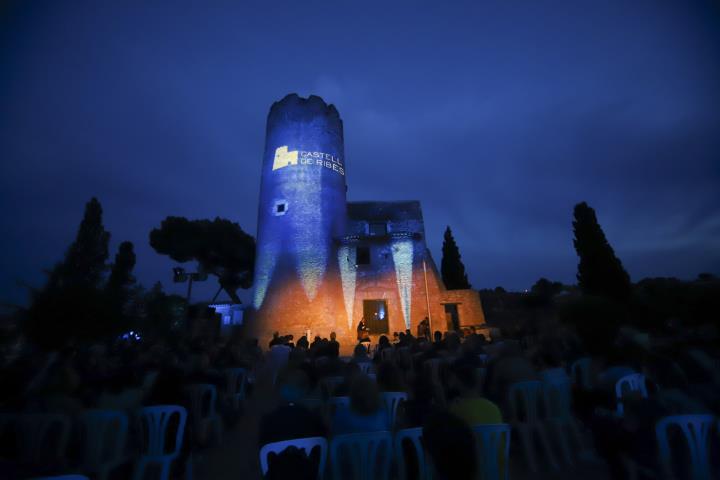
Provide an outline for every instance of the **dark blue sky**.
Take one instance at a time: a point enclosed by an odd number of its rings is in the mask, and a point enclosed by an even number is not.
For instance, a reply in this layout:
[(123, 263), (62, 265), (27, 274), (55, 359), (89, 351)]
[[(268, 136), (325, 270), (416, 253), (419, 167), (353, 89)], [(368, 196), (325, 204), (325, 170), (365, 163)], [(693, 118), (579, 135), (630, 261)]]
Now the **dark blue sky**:
[(717, 2), (674, 1), (380, 2), (178, 2), (143, 2), (15, 2), (0, 9), (0, 301), (24, 302), (25, 295), (17, 280), (41, 286), (43, 269), (58, 261), (73, 238), (86, 200), (96, 195), (102, 202), (114, 252), (120, 240), (133, 240), (138, 254), (137, 277), (148, 285), (159, 279), (168, 287), (172, 262), (150, 250), (147, 233), (167, 215), (230, 218), (254, 235), (266, 116), (271, 103), (288, 93), (317, 94), (336, 105), (344, 119), (349, 200), (421, 200), (424, 209), (428, 242), (438, 263), (444, 226), (451, 224), (474, 287), (527, 288), (540, 276), (573, 283), (577, 260), (572, 244), (571, 219), (573, 204), (584, 200), (594, 207), (607, 236), (635, 281), (647, 276), (695, 277), (701, 271), (720, 273), (720, 8)]

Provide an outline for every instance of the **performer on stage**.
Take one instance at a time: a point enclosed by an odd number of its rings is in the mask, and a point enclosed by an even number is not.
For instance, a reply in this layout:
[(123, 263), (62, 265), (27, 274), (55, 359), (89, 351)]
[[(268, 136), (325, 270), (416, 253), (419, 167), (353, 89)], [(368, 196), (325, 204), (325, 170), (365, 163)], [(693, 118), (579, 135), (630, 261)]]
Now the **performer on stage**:
[(359, 343), (363, 343), (365, 342), (370, 343), (369, 333), (369, 329), (367, 326), (364, 318), (361, 318), (358, 324), (357, 329), (357, 338)]

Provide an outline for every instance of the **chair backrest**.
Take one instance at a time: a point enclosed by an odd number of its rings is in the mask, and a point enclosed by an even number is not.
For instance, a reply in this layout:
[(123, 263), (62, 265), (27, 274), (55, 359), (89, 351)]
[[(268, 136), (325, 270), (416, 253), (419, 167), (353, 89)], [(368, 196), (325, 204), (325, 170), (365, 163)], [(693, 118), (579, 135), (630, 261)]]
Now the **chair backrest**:
[(509, 473), (509, 454), (511, 434), (511, 427), (507, 424), (482, 424), (472, 426), (476, 441), (476, 448), (479, 470), (479, 479), (484, 480), (498, 480), (503, 479), (507, 480)]
[(120, 459), (125, 451), (129, 421), (126, 412), (112, 410), (87, 410), (81, 416), (81, 421), (84, 437), (84, 441), (82, 462), (84, 470), (94, 471), (104, 463), (111, 463)]
[(399, 430), (395, 433), (394, 442), (394, 454), (398, 467), (398, 476), (399, 480), (406, 480), (408, 476), (409, 467), (407, 463), (404, 446), (412, 446), (417, 461), (417, 480), (428, 480), (432, 479), (431, 468), (427, 459), (422, 436), (422, 427), (412, 428)]
[(396, 416), (398, 407), (401, 402), (407, 401), (408, 395), (404, 392), (384, 392), (380, 395), (388, 415), (389, 421), (389, 425), (391, 429), (395, 427)]
[(217, 390), (215, 386), (211, 384), (193, 384), (186, 387), (186, 391), (190, 404), (190, 414), (194, 422), (215, 416), (215, 408), (217, 396)]
[(571, 380), (567, 377), (552, 376), (542, 381), (543, 386), (544, 402), (546, 410), (545, 415), (550, 418), (562, 418), (566, 419), (572, 416), (571, 406), (572, 400)]
[(682, 433), (690, 452), (690, 471), (692, 480), (710, 480), (710, 472), (709, 449), (710, 448), (709, 433), (715, 421), (713, 415), (676, 415), (662, 418), (656, 424), (656, 434), (659, 452), (659, 459), (662, 463), (666, 473), (672, 476), (672, 453), (668, 433), (672, 427), (677, 427)]
[(259, 454), (262, 474), (266, 476), (268, 469), (268, 458), (271, 453), (279, 454), (289, 447), (294, 447), (304, 451), (308, 457), (314, 449), (319, 448), (320, 452), (318, 470), (318, 479), (322, 479), (324, 474), (328, 450), (327, 440), (322, 437), (310, 437), (308, 438), (302, 438), (270, 443), (262, 446)]
[(373, 366), (371, 362), (358, 362), (357, 364), (361, 372), (366, 375), (370, 374)]
[(330, 453), (332, 470), (334, 479), (363, 480), (387, 480), (389, 477), (392, 458), (392, 438), (390, 432), (384, 431), (374, 432), (346, 434), (333, 437), (330, 443)]
[(225, 370), (226, 382), (226, 393), (231, 396), (236, 396), (239, 398), (244, 398), (245, 394), (245, 386), (247, 374), (246, 370), (243, 368), (229, 368)]
[[(176, 457), (179, 453), (181, 448), (184, 434), (187, 415), (186, 409), (177, 405), (159, 405), (139, 409), (138, 415), (144, 437), (145, 452), (142, 453), (147, 456), (166, 456), (172, 458)], [(165, 442), (170, 422), (176, 415), (178, 419), (178, 424), (175, 436), (175, 442), (172, 451), (166, 452), (166, 447)]]
[(337, 410), (350, 410), (350, 397), (346, 396), (339, 396), (337, 397), (329, 397), (326, 401), (326, 418), (331, 421)]
[(55, 460), (64, 458), (71, 426), (70, 421), (66, 416), (58, 414), (20, 414), (14, 419), (17, 435), (20, 460), (24, 463), (36, 464), (49, 459)]
[(345, 381), (344, 376), (328, 376), (330, 377), (325, 377), (320, 380), (320, 384), (322, 393), (327, 397), (329, 397), (333, 395), (335, 389)]
[(484, 354), (478, 354), (477, 357), (479, 358), (483, 365), (486, 365), (489, 359), (489, 354), (482, 353)]
[(530, 424), (538, 422), (539, 418), (539, 406), (542, 394), (542, 383), (539, 381), (524, 381), (511, 384), (508, 391), (508, 399), (510, 410), (511, 418), (515, 420), (524, 423)]
[(573, 383), (585, 390), (590, 390), (592, 387), (592, 383), (590, 377), (591, 357), (582, 357), (574, 362), (571, 367), (571, 375)]
[(645, 384), (645, 378), (643, 374), (635, 373), (626, 375), (618, 379), (615, 386), (615, 390), (617, 399), (617, 411), (618, 415), (623, 415), (624, 411), (623, 396), (629, 392), (639, 392), (644, 399), (648, 396)]

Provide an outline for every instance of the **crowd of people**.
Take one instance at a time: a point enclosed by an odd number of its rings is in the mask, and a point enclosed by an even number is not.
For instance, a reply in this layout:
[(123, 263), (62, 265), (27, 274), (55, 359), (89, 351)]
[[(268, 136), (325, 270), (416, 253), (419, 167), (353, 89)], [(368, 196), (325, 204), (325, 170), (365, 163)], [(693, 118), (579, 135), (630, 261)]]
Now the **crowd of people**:
[[(22, 445), (7, 427), (20, 414), (60, 414), (74, 421), (91, 408), (129, 412), (151, 405), (188, 405), (187, 387), (198, 384), (213, 385), (218, 393), (216, 407), (226, 428), (232, 428), (243, 414), (221, 393), (228, 391), (226, 370), (240, 366), (247, 372), (246, 395), (258, 396), (261, 381), (275, 391), (276, 406), (260, 419), (257, 447), (278, 441), (376, 431), (392, 431), (421, 426), (425, 447), (439, 478), (470, 478), (479, 467), (473, 449), (472, 426), (522, 422), (510, 408), (510, 392), (517, 383), (565, 378), (571, 386), (571, 414), (584, 438), (574, 449), (587, 449), (606, 464), (612, 479), (625, 477), (630, 463), (655, 470), (658, 465), (654, 427), (659, 419), (672, 414), (720, 413), (720, 371), (716, 352), (706, 346), (669, 342), (651, 342), (646, 336), (625, 332), (618, 337), (616, 347), (602, 355), (590, 355), (570, 330), (560, 329), (536, 337), (489, 339), (470, 328), (460, 332), (434, 332), (431, 338), (414, 336), (409, 330), (379, 337), (371, 343), (358, 342), (350, 355), (344, 357), (334, 331), (326, 338), (274, 334), (264, 353), (256, 340), (242, 338), (207, 340), (179, 338), (149, 340), (130, 337), (108, 344), (96, 344), (49, 353), (27, 347), (20, 356), (4, 357), (0, 393), (0, 478), (20, 478), (71, 471), (81, 462), (83, 438), (74, 427), (66, 452), (48, 452), (43, 461), (30, 464), (20, 462)], [(291, 448), (271, 461), (266, 478), (313, 478), (317, 460)], [(617, 415), (616, 380), (632, 372), (644, 374), (646, 395), (632, 392), (622, 398), (624, 413)], [(192, 451), (212, 447), (195, 436), (189, 421), (180, 457), (174, 462), (173, 477), (181, 479)], [(395, 414), (387, 411), (381, 399), (386, 392), (401, 392), (405, 399)], [(514, 435), (510, 458), (502, 464), (506, 469), (524, 455)], [(348, 398), (348, 408), (327, 409), (332, 398)], [(118, 478), (128, 477), (133, 465), (127, 465)], [(140, 443), (130, 439), (130, 451)]]

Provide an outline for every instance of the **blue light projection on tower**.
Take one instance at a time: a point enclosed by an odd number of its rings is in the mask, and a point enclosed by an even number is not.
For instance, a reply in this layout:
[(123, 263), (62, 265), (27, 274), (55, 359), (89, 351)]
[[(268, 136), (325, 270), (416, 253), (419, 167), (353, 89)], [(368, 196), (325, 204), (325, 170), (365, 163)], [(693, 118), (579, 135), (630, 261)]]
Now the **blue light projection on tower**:
[(393, 240), (392, 248), (392, 254), (396, 275), (399, 296), (406, 328), (410, 329), (411, 309), (412, 279), (413, 267), (413, 242), (411, 238), (401, 238)]
[(342, 122), (336, 109), (315, 95), (305, 98), (292, 94), (273, 104), (268, 115), (258, 214), (257, 253), (255, 269), (255, 284), (254, 305), (257, 310), (257, 317), (262, 329), (269, 328), (276, 322), (287, 324), (289, 318), (300, 322), (300, 315), (308, 319), (308, 323), (325, 322), (322, 316), (330, 316), (330, 305), (337, 299), (341, 284), (335, 239), (343, 237), (345, 233), (347, 213), (344, 151)]
[(355, 247), (346, 245), (342, 245), (338, 250), (338, 262), (340, 269), (343, 293), (348, 322), (348, 328), (352, 328), (357, 273), (356, 258), (357, 251)]

